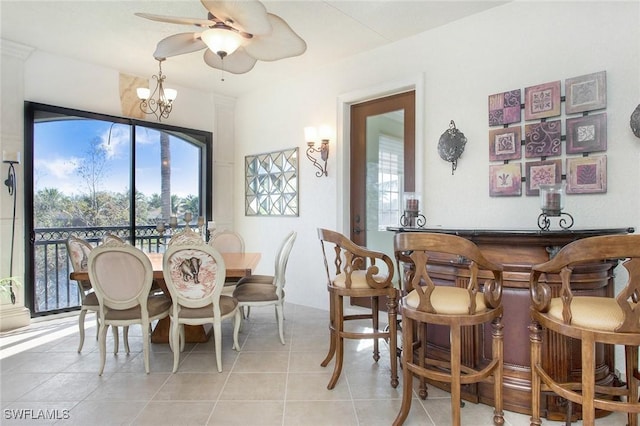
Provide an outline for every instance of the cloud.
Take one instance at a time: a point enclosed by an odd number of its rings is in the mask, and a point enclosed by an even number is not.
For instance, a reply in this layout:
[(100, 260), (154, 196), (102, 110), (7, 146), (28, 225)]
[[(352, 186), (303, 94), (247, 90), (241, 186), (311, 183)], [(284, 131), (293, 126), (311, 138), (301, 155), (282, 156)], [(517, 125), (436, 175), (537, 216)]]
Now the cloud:
[(70, 158), (58, 158), (36, 159), (34, 167), (45, 175), (49, 175), (58, 180), (68, 179), (75, 173), (79, 159), (75, 156)]

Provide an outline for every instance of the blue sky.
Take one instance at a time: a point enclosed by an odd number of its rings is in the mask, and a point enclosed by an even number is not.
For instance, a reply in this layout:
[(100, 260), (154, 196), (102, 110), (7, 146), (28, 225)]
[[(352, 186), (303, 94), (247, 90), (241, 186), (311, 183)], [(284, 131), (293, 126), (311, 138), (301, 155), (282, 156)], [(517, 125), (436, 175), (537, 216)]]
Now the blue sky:
[[(35, 127), (34, 140), (34, 178), (35, 192), (44, 188), (56, 188), (68, 195), (86, 193), (86, 184), (77, 173), (77, 164), (86, 154), (92, 141), (97, 137), (106, 149), (108, 161), (107, 171), (99, 189), (117, 192), (124, 192), (129, 188), (129, 175), (130, 149), (129, 126), (122, 124), (114, 124), (112, 128), (110, 122), (81, 119), (38, 123)], [(159, 132), (153, 129), (138, 127), (136, 165), (137, 189), (147, 196), (160, 192), (160, 155)], [(171, 193), (181, 197), (198, 194), (199, 168), (198, 156), (200, 151), (195, 146), (171, 136), (171, 160), (172, 166)]]

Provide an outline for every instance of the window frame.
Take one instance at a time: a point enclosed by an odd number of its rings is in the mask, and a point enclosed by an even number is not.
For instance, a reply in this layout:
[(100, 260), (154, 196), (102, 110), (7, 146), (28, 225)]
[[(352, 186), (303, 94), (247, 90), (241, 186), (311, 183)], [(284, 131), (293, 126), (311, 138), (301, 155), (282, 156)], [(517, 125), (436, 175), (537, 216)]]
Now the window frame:
[[(203, 155), (201, 159), (201, 173), (199, 181), (199, 201), (202, 214), (205, 218), (205, 223), (211, 220), (213, 212), (213, 136), (212, 132), (169, 125), (161, 122), (153, 122), (86, 111), (34, 102), (26, 101), (24, 105), (24, 192), (24, 223), (25, 245), (25, 283), (35, 283), (35, 263), (34, 206), (34, 194), (32, 190), (34, 183), (34, 127), (36, 114), (41, 112), (62, 115), (105, 121), (131, 126), (131, 165), (135, 165), (136, 157), (136, 127), (142, 127), (169, 132), (190, 135), (202, 145)], [(30, 310), (32, 316), (38, 316), (71, 310), (71, 308), (60, 309), (43, 312), (35, 312), (35, 302), (34, 285), (25, 285), (25, 304)], [(130, 235), (135, 235), (135, 191), (131, 190), (130, 198)], [(135, 188), (135, 167), (131, 167), (130, 188)]]

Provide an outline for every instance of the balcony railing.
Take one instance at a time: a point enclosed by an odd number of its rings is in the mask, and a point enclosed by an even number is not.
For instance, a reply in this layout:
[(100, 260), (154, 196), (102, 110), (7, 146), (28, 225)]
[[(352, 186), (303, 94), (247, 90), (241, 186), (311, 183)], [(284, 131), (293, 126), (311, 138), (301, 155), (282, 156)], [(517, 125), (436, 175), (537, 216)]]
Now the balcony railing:
[[(69, 236), (73, 235), (86, 240), (96, 246), (108, 232), (130, 242), (130, 227), (109, 226), (111, 227), (91, 227), (39, 228), (34, 230), (35, 260), (34, 293), (34, 314), (39, 315), (54, 311), (69, 310), (80, 306), (80, 296), (77, 283), (68, 278), (72, 268), (66, 248), (66, 241)], [(163, 252), (170, 235), (159, 236), (155, 226), (149, 225), (135, 227), (135, 246), (146, 252)]]

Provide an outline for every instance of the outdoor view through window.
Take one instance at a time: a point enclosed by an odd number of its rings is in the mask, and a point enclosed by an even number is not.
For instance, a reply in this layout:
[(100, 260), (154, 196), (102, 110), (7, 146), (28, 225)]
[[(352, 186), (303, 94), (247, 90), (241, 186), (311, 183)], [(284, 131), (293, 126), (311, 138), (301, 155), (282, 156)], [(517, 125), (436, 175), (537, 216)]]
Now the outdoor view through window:
[[(204, 187), (203, 170), (205, 166), (206, 141), (196, 135), (169, 129), (155, 128), (144, 125), (74, 116), (45, 113), (39, 118), (36, 111), (33, 124), (33, 232), (35, 239), (33, 250), (34, 280), (33, 296), (34, 312), (47, 312), (78, 306), (80, 300), (76, 284), (68, 279), (69, 264), (64, 242), (71, 233), (96, 245), (107, 231), (131, 242), (131, 235), (135, 245), (147, 251), (162, 251), (164, 241), (156, 228), (159, 223), (168, 224), (171, 216), (176, 215), (184, 226), (182, 219), (187, 211), (193, 215), (193, 227), (199, 215), (205, 216), (201, 193)], [(132, 184), (136, 190), (132, 195)]]

